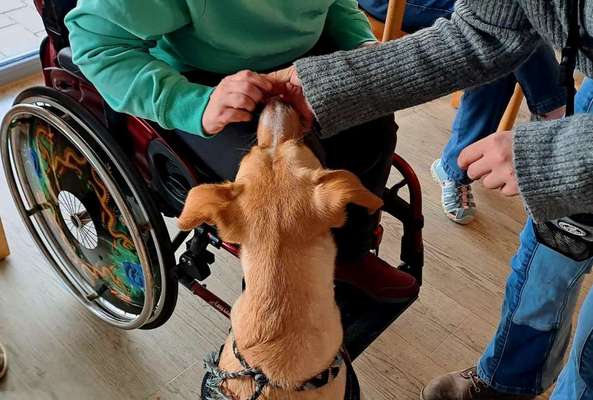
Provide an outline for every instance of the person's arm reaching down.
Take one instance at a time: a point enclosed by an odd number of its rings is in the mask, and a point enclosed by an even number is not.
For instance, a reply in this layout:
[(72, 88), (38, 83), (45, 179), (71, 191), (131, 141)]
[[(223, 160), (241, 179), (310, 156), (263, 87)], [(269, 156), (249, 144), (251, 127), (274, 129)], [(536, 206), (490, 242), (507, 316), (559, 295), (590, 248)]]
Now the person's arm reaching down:
[(536, 221), (540, 222), (580, 213), (593, 213), (593, 114), (578, 114), (572, 117), (555, 121), (534, 123), (517, 127), (514, 140), (514, 161), (521, 194), (530, 212)]
[(565, 119), (549, 122), (539, 122), (520, 126), (516, 129), (513, 147), (515, 168), (521, 194), (530, 213), (536, 221), (541, 222), (581, 213), (593, 213), (593, 114), (579, 114)]
[(469, 178), (481, 181), (488, 189), (499, 189), (506, 195), (521, 194), (529, 212), (538, 223), (582, 213), (593, 213), (593, 114), (579, 114), (568, 118), (556, 121), (536, 122), (520, 126), (513, 132), (498, 132), (487, 137), (464, 149), (459, 158), (460, 167), (467, 170)]

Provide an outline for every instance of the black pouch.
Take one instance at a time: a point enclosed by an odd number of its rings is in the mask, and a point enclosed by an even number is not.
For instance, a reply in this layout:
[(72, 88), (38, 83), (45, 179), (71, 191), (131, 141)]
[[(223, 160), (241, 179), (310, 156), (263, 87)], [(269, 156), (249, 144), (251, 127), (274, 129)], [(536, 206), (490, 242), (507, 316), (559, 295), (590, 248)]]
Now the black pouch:
[(593, 215), (589, 214), (579, 214), (573, 216), (535, 225), (536, 234), (540, 242), (566, 256), (576, 261), (583, 261), (589, 258), (593, 257)]

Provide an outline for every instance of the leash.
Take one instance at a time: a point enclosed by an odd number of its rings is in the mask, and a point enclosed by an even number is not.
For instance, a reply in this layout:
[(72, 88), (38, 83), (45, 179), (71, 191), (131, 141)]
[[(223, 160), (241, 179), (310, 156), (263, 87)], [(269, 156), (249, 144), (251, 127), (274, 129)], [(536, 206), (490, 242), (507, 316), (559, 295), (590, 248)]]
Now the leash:
[(210, 353), (204, 361), (204, 367), (207, 373), (202, 386), (202, 398), (210, 400), (232, 400), (223, 390), (222, 385), (228, 380), (250, 377), (255, 381), (256, 387), (254, 394), (250, 398), (250, 400), (256, 400), (261, 396), (266, 386), (270, 385), (268, 378), (258, 369), (249, 367), (237, 372), (228, 372), (223, 370), (218, 367), (220, 356), (222, 351), (218, 353)]

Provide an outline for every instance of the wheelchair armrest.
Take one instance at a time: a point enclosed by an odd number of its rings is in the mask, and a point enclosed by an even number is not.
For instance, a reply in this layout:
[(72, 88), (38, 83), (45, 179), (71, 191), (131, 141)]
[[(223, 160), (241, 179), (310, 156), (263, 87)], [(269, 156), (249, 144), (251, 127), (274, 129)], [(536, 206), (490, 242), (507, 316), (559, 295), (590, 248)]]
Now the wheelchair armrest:
[(73, 62), (72, 57), (72, 52), (70, 47), (64, 47), (59, 51), (57, 55), (57, 59), (59, 66), (83, 79), (86, 79), (82, 73), (77, 65)]

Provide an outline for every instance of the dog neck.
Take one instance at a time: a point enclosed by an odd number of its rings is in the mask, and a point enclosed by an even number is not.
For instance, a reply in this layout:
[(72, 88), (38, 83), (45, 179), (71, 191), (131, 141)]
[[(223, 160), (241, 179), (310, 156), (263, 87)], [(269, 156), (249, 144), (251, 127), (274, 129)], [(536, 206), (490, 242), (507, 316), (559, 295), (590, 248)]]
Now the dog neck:
[(240, 350), (250, 365), (260, 368), (270, 379), (291, 386), (310, 378), (328, 367), (342, 344), (343, 334), (339, 311), (334, 299), (334, 271), (336, 248), (329, 233), (325, 237), (307, 246), (274, 250), (242, 248), (241, 258), (245, 277), (246, 289), (234, 305), (231, 318), (234, 333)]

